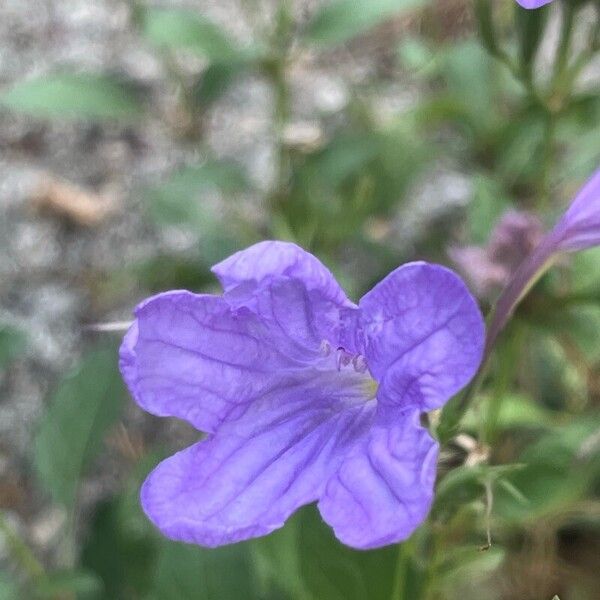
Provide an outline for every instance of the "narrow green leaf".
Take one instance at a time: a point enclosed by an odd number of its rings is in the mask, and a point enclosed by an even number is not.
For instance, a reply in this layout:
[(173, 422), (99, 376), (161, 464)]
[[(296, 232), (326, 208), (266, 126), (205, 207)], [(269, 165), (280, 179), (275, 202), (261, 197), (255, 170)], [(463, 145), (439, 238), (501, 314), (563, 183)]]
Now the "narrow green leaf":
[(549, 7), (545, 6), (535, 10), (525, 9), (515, 4), (517, 30), (519, 38), (519, 60), (520, 66), (524, 73), (531, 74), (531, 70), (541, 42), (549, 14)]
[(202, 108), (207, 108), (222, 96), (226, 92), (237, 76), (243, 69), (243, 64), (236, 62), (228, 62), (222, 63), (212, 63), (201, 75), (192, 90), (192, 96), (195, 102)]
[(424, 6), (427, 0), (335, 0), (321, 8), (315, 15), (309, 24), (306, 33), (307, 39), (322, 46), (329, 46), (341, 43), (369, 29), (385, 19), (403, 11), (413, 10)]
[(64, 73), (47, 75), (21, 82), (0, 95), (0, 105), (17, 112), (21, 112), (42, 118), (50, 118), (54, 117), (82, 119), (117, 119), (138, 117), (141, 111), (141, 106), (131, 86), (104, 75)]
[[(516, 428), (531, 428), (538, 429), (548, 428), (555, 423), (555, 415), (550, 411), (545, 409), (524, 394), (510, 393), (502, 396), (500, 405), (495, 416), (495, 427), (500, 431)], [(491, 397), (484, 395), (477, 409), (473, 408), (466, 413), (463, 422), (464, 427), (475, 432), (482, 422), (486, 423), (489, 418)]]
[(506, 465), (485, 465), (469, 466), (463, 465), (456, 468), (446, 474), (437, 486), (433, 510), (437, 513), (445, 513), (453, 510), (456, 506), (471, 502), (483, 496), (485, 481), (497, 480), (512, 473), (520, 471), (525, 467), (521, 464), (508, 464)]
[(73, 505), (79, 481), (85, 468), (97, 451), (107, 430), (117, 420), (124, 398), (124, 390), (117, 367), (117, 352), (112, 350), (103, 350), (90, 353), (72, 374), (63, 380), (52, 397), (48, 411), (44, 416), (36, 438), (34, 460), (39, 476), (56, 501), (69, 508)]
[(513, 484), (509, 481), (502, 478), (498, 480), (498, 485), (504, 489), (513, 498), (518, 502), (522, 504), (527, 505), (529, 502), (522, 492)]
[(442, 562), (435, 571), (439, 573), (440, 580), (438, 584), (444, 588), (462, 584), (466, 581), (482, 581), (500, 567), (506, 555), (506, 551), (495, 544), (485, 552), (479, 551), (477, 547), (472, 545), (463, 547), (453, 548), (451, 552), (443, 556)]
[(223, 61), (235, 58), (239, 58), (240, 54), (228, 37), (218, 26), (202, 17), (195, 11), (180, 9), (147, 8), (143, 13), (142, 28), (143, 33), (150, 42), (160, 47), (187, 49), (213, 61)]
[(496, 56), (499, 52), (497, 41), (497, 36), (495, 31), (493, 15), (493, 3), (489, 0), (475, 0), (474, 10), (480, 36), (484, 46), (489, 53)]

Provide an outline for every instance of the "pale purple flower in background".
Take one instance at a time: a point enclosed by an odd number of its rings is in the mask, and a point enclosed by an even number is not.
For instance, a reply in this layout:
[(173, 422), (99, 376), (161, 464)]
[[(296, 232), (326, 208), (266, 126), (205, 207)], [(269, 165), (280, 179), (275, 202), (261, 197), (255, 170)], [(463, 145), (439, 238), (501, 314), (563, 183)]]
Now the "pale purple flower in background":
[(494, 228), (490, 236), (490, 240), (486, 246), (451, 247), (447, 253), (460, 270), (466, 277), (479, 296), (485, 298), (491, 298), (498, 294), (525, 258), (537, 247), (544, 235), (543, 222), (535, 215), (525, 211), (509, 210), (503, 215)]
[(356, 548), (372, 548), (404, 540), (426, 518), (432, 500), (438, 445), (419, 421), (420, 412), (440, 407), (472, 378), (482, 359), (484, 328), (478, 306), (460, 279), (447, 268), (421, 262), (407, 264), (394, 271), (355, 304), (349, 301), (329, 271), (312, 255), (287, 242), (262, 242), (229, 258), (212, 268), (225, 289), (222, 296), (173, 291), (150, 298), (136, 309), (136, 319), (122, 343), (120, 367), (135, 401), (154, 415), (179, 417), (208, 434), (205, 439), (160, 463), (143, 484), (141, 498), (144, 511), (167, 537), (212, 547), (266, 534), (282, 526), (287, 518), (302, 505), (317, 501), (320, 513), (341, 541)]
[(518, 4), (527, 9), (535, 9), (548, 4), (554, 0), (516, 0)]
[(486, 342), (486, 356), (490, 352), (499, 333), (506, 324), (517, 305), (542, 274), (564, 253), (578, 251), (600, 245), (600, 171), (599, 169), (581, 189), (568, 209), (551, 232), (546, 235), (535, 249), (520, 265), (498, 299), (490, 325)]

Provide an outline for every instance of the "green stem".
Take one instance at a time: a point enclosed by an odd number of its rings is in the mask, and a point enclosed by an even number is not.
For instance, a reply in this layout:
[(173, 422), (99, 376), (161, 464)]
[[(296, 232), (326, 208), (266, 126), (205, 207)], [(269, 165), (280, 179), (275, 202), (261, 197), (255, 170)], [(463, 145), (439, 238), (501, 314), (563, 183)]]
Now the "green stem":
[(270, 208), (276, 217), (281, 218), (285, 216), (287, 191), (289, 182), (290, 160), (289, 150), (283, 140), (284, 129), (289, 121), (291, 110), (291, 95), (287, 78), (288, 52), (291, 40), (292, 20), (291, 12), (287, 0), (283, 0), (279, 7), (271, 44), (271, 58), (264, 67), (274, 89), (274, 132), (276, 140), (276, 174), (273, 188), (270, 194)]
[(38, 580), (46, 576), (45, 570), (42, 564), (35, 556), (29, 547), (10, 526), (3, 512), (0, 512), (0, 532), (4, 535), (8, 548), (16, 562), (20, 564), (25, 572), (34, 580)]
[(545, 122), (542, 150), (543, 153), (539, 180), (538, 203), (537, 207), (541, 212), (547, 207), (550, 201), (550, 183), (555, 154), (554, 149), (557, 124), (557, 115), (551, 111), (548, 111)]
[(397, 545), (397, 555), (392, 592), (390, 600), (412, 600), (405, 597), (406, 586), (405, 585), (409, 567), (411, 554), (410, 541), (407, 541)]
[(518, 361), (519, 351), (522, 341), (522, 336), (519, 328), (513, 328), (512, 335), (501, 344), (498, 350), (498, 354), (500, 358), (498, 370), (494, 382), (494, 388), (488, 402), (488, 409), (485, 414), (486, 416), (482, 429), (482, 441), (491, 446), (496, 440), (498, 419), (504, 398), (508, 392), (515, 373)]
[(575, 5), (571, 1), (562, 3), (564, 13), (562, 23), (559, 45), (557, 51), (556, 59), (554, 67), (555, 78), (560, 77), (567, 65), (573, 30), (574, 20), (576, 9)]

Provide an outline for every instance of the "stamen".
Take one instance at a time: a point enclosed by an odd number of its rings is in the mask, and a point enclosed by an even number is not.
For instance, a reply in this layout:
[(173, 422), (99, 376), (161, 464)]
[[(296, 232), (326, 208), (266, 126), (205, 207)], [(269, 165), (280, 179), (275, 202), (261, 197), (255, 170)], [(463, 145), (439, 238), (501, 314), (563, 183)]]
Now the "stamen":
[(331, 352), (332, 348), (331, 344), (326, 340), (325, 339), (321, 341), (319, 349), (320, 354), (325, 357), (329, 356)]
[(336, 353), (336, 365), (338, 372), (343, 367), (347, 366), (352, 360), (352, 355), (347, 352), (343, 347), (338, 347)]
[(360, 355), (355, 355), (352, 359), (352, 363), (354, 368), (356, 372), (360, 373), (364, 373), (367, 369), (367, 365), (366, 360), (364, 356)]

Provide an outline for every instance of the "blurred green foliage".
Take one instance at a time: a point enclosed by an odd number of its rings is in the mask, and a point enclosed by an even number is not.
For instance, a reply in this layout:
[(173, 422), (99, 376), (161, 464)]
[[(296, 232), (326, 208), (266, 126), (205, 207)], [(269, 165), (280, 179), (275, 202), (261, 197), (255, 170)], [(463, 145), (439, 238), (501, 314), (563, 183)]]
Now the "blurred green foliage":
[(135, 118), (140, 114), (141, 104), (133, 88), (125, 82), (120, 82), (108, 76), (85, 73), (58, 73), (28, 80), (18, 84), (0, 95), (0, 105), (41, 118), (106, 119), (130, 119)]
[(73, 374), (64, 379), (54, 394), (36, 437), (34, 463), (41, 479), (56, 501), (62, 504), (69, 510), (73, 510), (78, 486), (84, 469), (96, 453), (108, 428), (117, 420), (125, 397), (124, 388), (117, 369), (117, 351), (113, 348), (89, 354)]
[[(399, 263), (417, 256), (447, 262), (444, 249), (452, 243), (486, 244), (495, 221), (510, 207), (537, 210), (549, 223), (583, 179), (600, 163), (600, 94), (577, 84), (579, 75), (598, 50), (598, 3), (566, 2), (531, 13), (509, 1), (468, 3), (467, 31), (446, 36), (442, 8), (424, 0), (336, 0), (320, 5), (305, 23), (297, 24), (288, 1), (282, 0), (274, 20), (244, 47), (198, 12), (132, 2), (131, 31), (155, 49), (179, 94), (180, 110), (186, 114), (184, 138), (198, 145), (199, 160), (137, 190), (149, 224), (158, 229), (177, 228), (195, 236), (196, 248), (179, 255), (157, 255), (109, 274), (97, 294), (108, 304), (117, 302), (122, 289), (151, 291), (182, 287), (211, 290), (210, 265), (251, 242), (268, 237), (291, 239), (319, 254), (356, 298)], [(40, 572), (25, 548), (14, 553), (23, 574), (0, 573), (0, 599), (16, 598), (20, 587), (28, 598), (191, 599), (289, 598), (303, 600), (525, 598), (527, 591), (507, 584), (531, 575), (515, 562), (543, 526), (557, 539), (565, 529), (598, 536), (600, 525), (600, 412), (600, 255), (598, 250), (579, 255), (544, 278), (523, 305), (501, 342), (483, 387), (461, 423), (460, 436), (443, 447), (437, 494), (431, 517), (405, 544), (370, 552), (356, 552), (337, 543), (312, 506), (299, 511), (283, 529), (265, 538), (214, 550), (176, 544), (160, 537), (143, 515), (136, 496), (143, 477), (172, 448), (158, 448), (151, 438), (120, 490), (94, 508), (93, 516), (78, 513), (79, 485), (104, 448), (103, 442), (118, 420), (125, 395), (117, 372), (115, 349), (92, 350), (57, 387), (40, 422), (33, 459), (42, 486), (69, 515), (64, 530), (66, 551)], [(320, 139), (307, 145), (283, 135), (291, 117), (292, 90), (287, 75), (299, 47), (314, 53), (335, 52), (344, 42), (359, 45), (380, 24), (409, 15), (421, 24), (404, 34), (391, 53), (402, 82), (420, 87), (418, 102), (382, 121), (374, 107), (381, 80), (351, 87), (347, 104), (334, 114), (316, 114)], [(6, 110), (26, 113), (38, 119), (139, 120), (148, 106), (140, 101), (139, 84), (99, 74), (65, 72), (21, 81), (0, 94), (0, 103)], [(203, 135), (202, 120), (233, 84), (250, 74), (263, 79), (273, 93), (274, 181), (256, 183), (237, 162), (217, 158)], [(398, 225), (415, 207), (413, 194), (419, 181), (435, 178), (438, 163), (459, 165), (470, 184), (468, 205), (439, 227), (430, 223), (407, 242), (398, 238)], [(559, 574), (530, 582), (540, 598), (559, 591), (567, 598), (591, 599), (597, 587)], [(0, 370), (24, 349), (24, 336), (9, 326), (0, 329)], [(560, 30), (551, 66), (542, 69), (541, 51), (554, 10)], [(596, 7), (595, 20), (581, 44), (573, 45), (574, 27)], [(179, 52), (190, 52), (204, 62), (192, 73), (178, 68)], [(256, 219), (247, 219), (246, 195), (258, 199)], [(493, 547), (481, 550), (490, 531)]]

